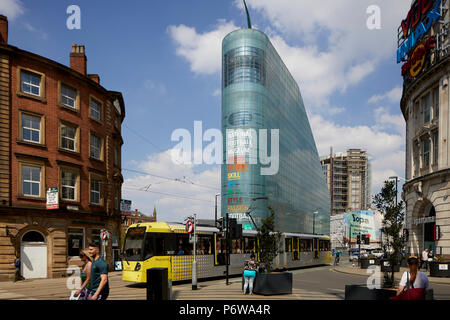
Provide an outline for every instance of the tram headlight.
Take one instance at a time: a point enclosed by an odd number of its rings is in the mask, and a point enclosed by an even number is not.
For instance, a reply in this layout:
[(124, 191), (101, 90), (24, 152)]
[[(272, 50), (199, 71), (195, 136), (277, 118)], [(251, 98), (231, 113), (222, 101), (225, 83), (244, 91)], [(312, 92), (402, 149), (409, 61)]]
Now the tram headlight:
[(141, 268), (141, 264), (139, 263), (137, 263), (135, 267), (134, 271), (139, 271)]

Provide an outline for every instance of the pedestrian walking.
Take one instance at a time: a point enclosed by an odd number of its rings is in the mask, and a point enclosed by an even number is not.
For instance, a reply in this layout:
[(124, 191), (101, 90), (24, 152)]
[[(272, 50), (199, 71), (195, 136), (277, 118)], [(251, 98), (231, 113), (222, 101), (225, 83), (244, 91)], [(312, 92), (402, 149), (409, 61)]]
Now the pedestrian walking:
[(89, 254), (93, 261), (91, 267), (91, 290), (88, 297), (88, 300), (106, 300), (109, 294), (108, 268), (106, 261), (100, 256), (100, 248), (98, 243), (91, 243), (89, 246)]
[(21, 274), (21, 262), (20, 258), (18, 254), (16, 254), (15, 257), (14, 261), (15, 273), (15, 277), (14, 282), (16, 282), (20, 280), (24, 280), (24, 279)]
[(419, 260), (416, 256), (412, 256), (407, 259), (409, 271), (405, 271), (402, 277), (398, 288), (396, 297), (393, 298), (393, 300), (424, 300), (426, 292), (430, 290), (429, 280), (426, 274), (418, 270), (419, 268)]
[(423, 252), (422, 253), (422, 259), (421, 257), (422, 262), (421, 267), (418, 269), (422, 268), (426, 268), (424, 269), (428, 270), (428, 248), (425, 248)]
[(434, 257), (433, 250), (430, 250), (429, 254), (428, 252), (428, 263), (434, 260)]
[(92, 259), (89, 254), (88, 250), (85, 249), (80, 251), (80, 258), (84, 264), (81, 271), (80, 276), (82, 283), (80, 289), (75, 292), (74, 297), (78, 297), (79, 296), (78, 300), (87, 300), (91, 290), (91, 277)]
[(243, 292), (245, 295), (248, 287), (249, 290), (249, 294), (252, 295), (253, 293), (253, 286), (254, 280), (256, 276), (256, 271), (258, 267), (258, 263), (255, 259), (255, 255), (253, 252), (250, 256), (250, 260), (245, 261), (244, 266), (244, 274), (243, 272), (244, 280), (244, 287)]
[(334, 264), (335, 266), (339, 264), (341, 253), (340, 251), (337, 251), (335, 256), (335, 260)]

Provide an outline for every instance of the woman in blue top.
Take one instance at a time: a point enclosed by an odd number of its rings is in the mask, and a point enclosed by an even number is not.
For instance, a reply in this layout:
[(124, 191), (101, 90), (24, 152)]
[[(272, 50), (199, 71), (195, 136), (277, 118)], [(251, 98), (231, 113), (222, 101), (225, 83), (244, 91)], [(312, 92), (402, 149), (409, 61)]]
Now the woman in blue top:
[(249, 288), (249, 292), (251, 296), (253, 293), (253, 283), (256, 276), (256, 271), (258, 266), (258, 262), (255, 259), (255, 255), (253, 252), (250, 257), (250, 260), (245, 261), (244, 266), (244, 275), (243, 273), (244, 279), (244, 286), (243, 293), (246, 294), (247, 288)]

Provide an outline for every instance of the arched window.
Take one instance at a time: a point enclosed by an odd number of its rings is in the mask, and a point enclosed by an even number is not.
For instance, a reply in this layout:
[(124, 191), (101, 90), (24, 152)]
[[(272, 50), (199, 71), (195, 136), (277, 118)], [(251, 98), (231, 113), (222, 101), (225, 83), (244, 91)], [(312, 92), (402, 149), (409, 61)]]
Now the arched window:
[(44, 236), (40, 233), (36, 231), (28, 231), (22, 238), (22, 242), (45, 242), (45, 240)]

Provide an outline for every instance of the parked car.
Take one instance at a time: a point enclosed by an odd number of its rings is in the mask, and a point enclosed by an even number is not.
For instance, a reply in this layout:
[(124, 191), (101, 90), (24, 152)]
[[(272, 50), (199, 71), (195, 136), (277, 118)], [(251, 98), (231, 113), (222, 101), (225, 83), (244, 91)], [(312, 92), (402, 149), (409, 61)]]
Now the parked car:
[(377, 257), (377, 258), (381, 258), (384, 254), (384, 252), (380, 249), (375, 249), (373, 250), (372, 250), (371, 254)]

